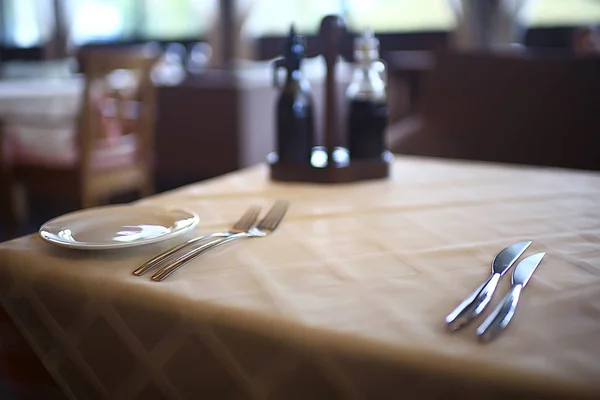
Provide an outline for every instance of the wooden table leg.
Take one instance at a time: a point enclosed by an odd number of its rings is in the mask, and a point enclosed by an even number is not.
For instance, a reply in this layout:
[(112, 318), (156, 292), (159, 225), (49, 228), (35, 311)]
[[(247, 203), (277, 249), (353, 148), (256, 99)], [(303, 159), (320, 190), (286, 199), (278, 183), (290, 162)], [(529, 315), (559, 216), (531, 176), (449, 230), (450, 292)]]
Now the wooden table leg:
[(13, 182), (9, 167), (6, 162), (4, 149), (3, 145), (4, 141), (3, 128), (2, 121), (0, 121), (0, 228), (0, 234), (0, 241), (4, 236), (4, 239), (9, 239), (15, 237), (17, 232), (17, 219), (15, 214), (15, 210), (12, 198)]

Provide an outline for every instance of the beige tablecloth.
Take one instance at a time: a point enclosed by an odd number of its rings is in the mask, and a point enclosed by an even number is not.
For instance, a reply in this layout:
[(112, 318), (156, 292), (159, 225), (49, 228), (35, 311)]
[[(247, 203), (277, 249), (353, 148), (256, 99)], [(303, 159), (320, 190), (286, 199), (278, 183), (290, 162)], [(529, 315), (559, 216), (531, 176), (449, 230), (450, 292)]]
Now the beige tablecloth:
[[(32, 235), (0, 245), (0, 276), (2, 303), (57, 381), (72, 398), (149, 399), (250, 398), (288, 399), (339, 398), (362, 399), (434, 398), (465, 395), (478, 398), (517, 396), (575, 398), (600, 394), (600, 174), (411, 158), (399, 159), (389, 180), (334, 186), (272, 183), (263, 165), (145, 200), (140, 203), (189, 208), (198, 212), (202, 222), (190, 236), (226, 228), (251, 203), (268, 207), (274, 199), (288, 198), (293, 204), (281, 228), (271, 237), (237, 242), (201, 257), (160, 284), (130, 274), (136, 266), (174, 243), (170, 242), (127, 250), (91, 253), (57, 248)], [(474, 331), (479, 322), (456, 334), (446, 333), (443, 322), (446, 314), (488, 276), (493, 255), (509, 244), (526, 239), (535, 241), (527, 253), (548, 252), (523, 295), (513, 322), (501, 337), (486, 346), (477, 342)], [(502, 281), (493, 305), (508, 291), (508, 275)]]

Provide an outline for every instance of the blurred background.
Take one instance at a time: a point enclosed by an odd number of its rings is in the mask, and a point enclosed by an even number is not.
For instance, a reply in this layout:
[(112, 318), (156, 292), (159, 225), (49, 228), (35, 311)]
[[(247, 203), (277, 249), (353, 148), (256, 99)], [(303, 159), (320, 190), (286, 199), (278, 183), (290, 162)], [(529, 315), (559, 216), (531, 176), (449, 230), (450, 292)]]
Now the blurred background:
[[(285, 34), (293, 22), (302, 34), (315, 34), (321, 17), (330, 14), (342, 15), (352, 30), (361, 30), (369, 26), (379, 33), (387, 35), (402, 34), (405, 43), (391, 40), (388, 50), (410, 47), (410, 35), (422, 36), (427, 33), (440, 39), (458, 27), (457, 9), (478, 2), (454, 0), (376, 0), (367, 2), (358, 0), (243, 0), (231, 1), (197, 0), (2, 0), (2, 37), (3, 51), (25, 54), (35, 57), (35, 49), (43, 48), (56, 32), (57, 23), (66, 31), (68, 45), (76, 47), (92, 43), (107, 42), (126, 44), (143, 41), (157, 40), (166, 43), (172, 41), (188, 44), (204, 39), (225, 13), (243, 16), (243, 31), (256, 41), (255, 48), (262, 49), (266, 40)], [(524, 29), (531, 45), (559, 47), (569, 44), (564, 34), (570, 28), (596, 23), (600, 17), (600, 6), (596, 0), (540, 0), (518, 1), (506, 1), (517, 14), (517, 18)], [(263, 49), (258, 56), (268, 56)], [(535, 39), (545, 36), (547, 40)]]
[[(255, 58), (262, 59), (277, 55), (280, 49), (269, 45), (286, 33), (291, 23), (295, 24), (301, 34), (312, 35), (316, 33), (320, 19), (327, 14), (343, 15), (351, 31), (360, 31), (370, 26), (384, 38), (383, 50), (429, 49), (443, 47), (451, 33), (467, 24), (474, 28), (476, 13), (481, 19), (489, 18), (481, 4), (489, 3), (487, 14), (511, 13), (520, 28), (513, 38), (530, 47), (570, 48), (573, 28), (596, 24), (600, 18), (600, 4), (595, 0), (512, 0), (504, 1), (420, 0), (376, 0), (367, 2), (358, 0), (237, 0), (233, 1), (195, 0), (2, 0), (0, 28), (3, 59), (41, 59), (49, 42), (64, 40), (64, 45), (71, 52), (82, 46), (104, 43), (125, 45), (156, 40), (163, 44), (177, 42), (187, 46), (198, 41), (205, 41), (222, 21), (236, 22), (234, 34), (249, 38)], [(493, 11), (501, 7), (495, 3), (503, 3), (503, 11)]]
[[(272, 59), (282, 54), (285, 36), (292, 23), (307, 39), (308, 57), (302, 68), (312, 86), (318, 115), (323, 95), (324, 65), (320, 57), (319, 24), (324, 15), (335, 14), (344, 17), (348, 28), (341, 54), (352, 63), (352, 38), (371, 27), (380, 41), (380, 53), (388, 68), (389, 146), (395, 153), (594, 170), (600, 169), (599, 140), (600, 73), (598, 57), (600, 50), (600, 0), (188, 0), (0, 0), (0, 175), (2, 210), (0, 232), (30, 232), (43, 220), (69, 210), (112, 202), (124, 201), (220, 175), (262, 162), (274, 146), (274, 108), (277, 91), (272, 85)], [(112, 74), (129, 66), (139, 75)], [(342, 73), (339, 84), (343, 88), (350, 76)]]

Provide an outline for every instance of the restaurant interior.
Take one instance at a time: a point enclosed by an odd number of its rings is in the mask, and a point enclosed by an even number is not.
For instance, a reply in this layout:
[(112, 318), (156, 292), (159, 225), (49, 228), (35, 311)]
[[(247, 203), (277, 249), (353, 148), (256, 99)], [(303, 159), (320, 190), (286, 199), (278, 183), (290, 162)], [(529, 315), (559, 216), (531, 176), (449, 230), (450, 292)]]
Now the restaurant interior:
[[(418, 1), (233, 1), (187, 0), (167, 1), (113, 0), (2, 0), (0, 26), (0, 120), (2, 124), (2, 236), (6, 238), (33, 232), (48, 218), (87, 206), (126, 201), (211, 178), (263, 162), (275, 146), (275, 105), (278, 89), (272, 84), (272, 61), (283, 54), (286, 35), (292, 23), (307, 42), (303, 72), (311, 84), (317, 112), (323, 110), (324, 67), (318, 34), (320, 20), (329, 13), (344, 17), (347, 27), (340, 52), (349, 65), (352, 61), (352, 40), (370, 27), (380, 41), (380, 55), (387, 67), (389, 124), (386, 133), (388, 146), (393, 153), (599, 170), (597, 109), (599, 88), (597, 73), (600, 34), (594, 24), (600, 21), (600, 6), (595, 0), (508, 1), (505, 14), (494, 11), (495, 3), (470, 11), (471, 2), (436, 0)], [(155, 60), (150, 72), (152, 108), (143, 143), (133, 143), (132, 137), (117, 143), (139, 116), (130, 113), (129, 127), (106, 118), (87, 121), (91, 126), (81, 127), (81, 117), (94, 111), (94, 105), (81, 100), (89, 74), (85, 60), (118, 58), (122, 55)], [(106, 162), (118, 164), (114, 171), (122, 180), (98, 175), (81, 176), (81, 164), (94, 161), (84, 159), (80, 138), (89, 136), (113, 137), (112, 150), (105, 152)], [(144, 146), (144, 168), (132, 165), (135, 146)], [(342, 91), (351, 79), (341, 74), (337, 79)], [(82, 186), (93, 186), (102, 181), (92, 194), (84, 194)], [(104, 143), (91, 144), (93, 153)]]
[[(312, 168), (272, 168), (273, 177), (281, 181), (319, 182), (317, 192), (325, 186), (387, 176), (389, 160), (444, 160), (448, 162), (565, 171), (594, 175), (600, 167), (600, 0), (33, 0), (0, 0), (0, 243), (36, 233), (45, 222), (76, 211), (162, 198), (206, 183), (208, 197), (223, 194), (223, 205), (233, 196), (209, 189), (226, 178), (243, 189), (242, 174), (273, 163), (274, 153), (281, 160), (308, 145)], [(353, 128), (349, 98), (357, 64), (372, 56), (385, 91), (380, 159), (326, 175), (318, 171), (314, 149), (322, 145), (329, 160), (365, 152), (372, 143), (339, 133)], [(290, 140), (288, 151), (282, 149), (281, 98), (290, 90), (280, 74), (297, 55), (303, 82), (293, 90), (309, 91), (316, 137), (306, 145), (298, 136)], [(13, 374), (35, 378), (37, 383), (19, 389), (24, 398), (87, 398), (88, 388), (78, 391), (59, 369), (47, 377), (49, 355), (43, 366), (12, 367)], [(104, 398), (133, 398), (134, 389), (113, 392), (100, 373), (92, 384)], [(159, 397), (151, 390), (134, 398), (178, 398), (176, 384), (161, 383)], [(326, 213), (333, 204), (315, 210)], [(435, 178), (444, 181), (443, 169)]]

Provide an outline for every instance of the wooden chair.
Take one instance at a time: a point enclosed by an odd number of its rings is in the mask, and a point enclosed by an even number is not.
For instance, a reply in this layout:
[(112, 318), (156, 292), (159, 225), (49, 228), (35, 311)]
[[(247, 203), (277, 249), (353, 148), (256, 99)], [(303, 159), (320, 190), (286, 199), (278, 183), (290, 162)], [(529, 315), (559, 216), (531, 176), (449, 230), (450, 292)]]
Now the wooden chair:
[(600, 101), (600, 57), (596, 55), (586, 56), (574, 56), (569, 54), (525, 53), (449, 53), (438, 54), (435, 68), (429, 73), (415, 118), (391, 126), (389, 132), (391, 150), (397, 153), (452, 158), (594, 170), (600, 170), (600, 158), (597, 151), (600, 146), (598, 108)]
[(12, 177), (7, 162), (6, 155), (7, 153), (3, 145), (3, 124), (0, 120), (0, 234), (0, 241), (12, 238), (16, 235), (16, 224), (15, 213), (13, 207), (10, 188), (12, 187)]
[[(29, 193), (36, 193), (46, 197), (56, 194), (76, 199), (78, 207), (84, 208), (99, 205), (114, 195), (135, 190), (143, 197), (153, 193), (154, 128), (155, 110), (155, 90), (150, 77), (151, 70), (159, 56), (155, 51), (145, 49), (141, 51), (90, 51), (81, 55), (80, 62), (83, 67), (85, 80), (80, 109), (71, 143), (64, 145), (58, 154), (31, 154), (30, 149), (12, 146), (10, 169), (15, 183), (23, 185)], [(60, 121), (37, 120), (33, 117), (22, 121), (12, 121), (12, 128), (39, 130), (48, 135), (61, 133), (73, 128)]]

